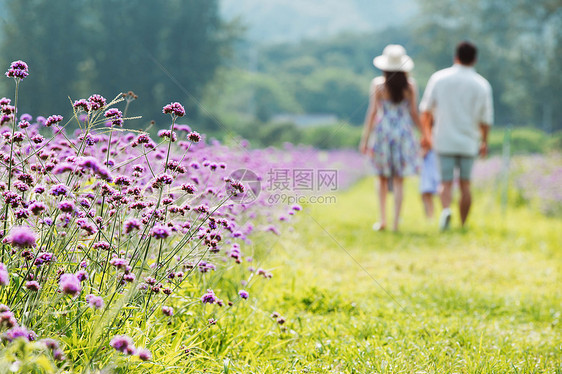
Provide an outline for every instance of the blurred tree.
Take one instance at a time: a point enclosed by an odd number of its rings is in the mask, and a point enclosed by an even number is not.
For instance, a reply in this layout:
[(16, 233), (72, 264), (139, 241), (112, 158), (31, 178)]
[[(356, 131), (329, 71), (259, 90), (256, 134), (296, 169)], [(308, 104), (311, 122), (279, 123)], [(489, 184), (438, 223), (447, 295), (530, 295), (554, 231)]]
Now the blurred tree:
[(369, 81), (346, 69), (336, 68), (321, 68), (316, 70), (302, 80), (302, 84), (297, 90), (295, 94), (299, 102), (301, 102), (305, 110), (311, 113), (332, 113), (337, 115), (341, 119), (355, 123), (361, 123), (364, 118), (366, 104), (368, 100), (368, 91)]
[(494, 91), (497, 123), (531, 124), (543, 127), (547, 132), (562, 128), (562, 108), (559, 104), (560, 88), (562, 84), (562, 68), (560, 62), (562, 58), (562, 7), (559, 0), (468, 0), (460, 2), (453, 0), (419, 0), (420, 16), (417, 21), (415, 38), (419, 44), (424, 46), (419, 55), (422, 60), (433, 61), (436, 70), (451, 65), (455, 45), (460, 41), (466, 39), (473, 41), (480, 49), (477, 68), (491, 83)]
[(3, 0), (0, 6), (4, 14), (1, 64), (6, 65), (16, 59), (27, 60), (34, 78), (29, 80), (29, 106), (35, 114), (47, 114), (51, 111), (68, 111), (68, 94), (74, 99), (96, 93), (112, 98), (120, 92), (134, 91), (139, 97), (138, 102), (129, 114), (141, 114), (145, 116), (143, 124), (152, 119), (160, 120), (160, 107), (172, 101), (182, 101), (192, 119), (200, 112), (198, 102), (206, 85), (226, 56), (230, 43), (236, 35), (236, 25), (223, 23), (218, 17), (218, 0), (157, 0), (149, 2), (138, 0), (77, 0), (70, 2), (39, 0)]

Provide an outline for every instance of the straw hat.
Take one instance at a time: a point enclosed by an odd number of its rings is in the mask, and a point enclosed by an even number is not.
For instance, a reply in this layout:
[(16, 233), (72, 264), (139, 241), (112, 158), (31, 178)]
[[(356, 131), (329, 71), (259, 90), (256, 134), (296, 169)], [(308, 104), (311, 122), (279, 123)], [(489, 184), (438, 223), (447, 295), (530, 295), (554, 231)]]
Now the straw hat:
[(399, 71), (404, 72), (408, 72), (412, 70), (414, 66), (413, 60), (408, 56), (406, 55), (406, 51), (403, 46), (394, 44), (390, 44), (385, 47), (382, 55), (374, 58), (373, 62), (374, 66), (383, 71), (394, 72)]

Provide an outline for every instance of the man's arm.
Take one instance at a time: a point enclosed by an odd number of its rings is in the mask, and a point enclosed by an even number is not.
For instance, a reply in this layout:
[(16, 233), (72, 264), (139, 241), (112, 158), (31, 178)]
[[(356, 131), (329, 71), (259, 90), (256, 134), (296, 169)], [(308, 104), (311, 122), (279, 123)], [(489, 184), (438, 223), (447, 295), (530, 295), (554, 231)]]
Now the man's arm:
[(490, 127), (490, 125), (481, 122), (479, 125), (481, 137), (481, 142), (479, 148), (479, 155), (482, 157), (486, 157), (488, 152), (488, 135)]
[(420, 118), (421, 124), (421, 134), (422, 132), (421, 145), (425, 152), (426, 151), (432, 148), (431, 130), (433, 125), (433, 114), (429, 111), (423, 111)]

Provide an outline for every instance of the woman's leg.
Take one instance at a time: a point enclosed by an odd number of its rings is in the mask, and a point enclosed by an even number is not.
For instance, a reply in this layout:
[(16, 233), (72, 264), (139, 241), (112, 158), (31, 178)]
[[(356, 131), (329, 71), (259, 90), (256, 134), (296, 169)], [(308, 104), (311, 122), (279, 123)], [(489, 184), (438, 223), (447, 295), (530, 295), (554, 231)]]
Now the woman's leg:
[(379, 178), (379, 190), (378, 188), (379, 196), (379, 201), (380, 219), (379, 223), (380, 229), (384, 229), (386, 226), (386, 200), (388, 184), (388, 178), (381, 175)]
[(393, 230), (396, 231), (398, 230), (399, 221), (401, 208), (403, 197), (403, 177), (394, 177), (394, 192), (393, 190), (394, 198), (394, 215)]

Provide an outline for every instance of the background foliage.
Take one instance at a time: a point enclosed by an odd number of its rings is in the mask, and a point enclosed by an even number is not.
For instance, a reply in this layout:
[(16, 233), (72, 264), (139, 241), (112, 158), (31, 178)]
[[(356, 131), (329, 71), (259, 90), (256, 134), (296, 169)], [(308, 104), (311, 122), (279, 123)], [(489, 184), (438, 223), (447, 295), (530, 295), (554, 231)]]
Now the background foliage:
[[(2, 19), (2, 41), (0, 59), (1, 66), (8, 66), (11, 61), (22, 59), (30, 65), (34, 75), (42, 78), (25, 83), (21, 109), (36, 115), (49, 115), (52, 110), (64, 115), (68, 112), (68, 96), (74, 99), (90, 95), (93, 91), (111, 98), (121, 92), (134, 91), (139, 97), (135, 112), (144, 116), (146, 121), (136, 126), (143, 127), (159, 113), (150, 111), (181, 98), (191, 115), (197, 117), (196, 99), (202, 96), (205, 85), (212, 79), (226, 52), (229, 40), (235, 34), (230, 24), (223, 23), (218, 16), (218, 0), (158, 0), (148, 3), (138, 0), (113, 0), (58, 2), (43, 0), (2, 0), (0, 4)], [(2, 82), (7, 90), (9, 82)]]
[[(178, 98), (185, 102), (192, 121), (209, 136), (225, 140), (236, 134), (247, 138), (257, 145), (270, 145), (294, 140), (323, 147), (347, 147), (353, 143), (350, 136), (342, 136), (339, 129), (353, 134), (353, 127), (362, 124), (368, 100), (369, 82), (378, 72), (370, 62), (389, 43), (402, 43), (417, 63), (412, 75), (417, 82), (421, 94), (431, 73), (450, 65), (455, 44), (462, 39), (471, 39), (481, 48), (477, 70), (490, 80), (494, 91), (496, 124), (539, 128), (549, 133), (562, 129), (562, 109), (557, 102), (562, 84), (562, 8), (557, 0), (530, 0), (404, 1), (394, 6), (357, 0), (340, 6), (320, 6), (312, 1), (295, 10), (295, 4), (272, 1), (263, 6), (252, 0), (235, 4), (231, 1), (159, 0), (148, 6), (139, 0), (75, 1), (71, 3), (23, 0), (0, 0), (2, 67), (17, 59), (25, 59), (41, 79), (29, 83), (21, 102), (22, 111), (45, 116), (52, 110), (64, 115), (69, 96), (74, 99), (94, 91), (112, 98), (118, 92), (132, 90), (140, 96), (134, 112), (145, 117), (135, 125), (142, 128), (159, 114), (150, 111)], [(284, 113), (320, 113), (336, 115), (339, 123), (317, 129), (304, 129), (292, 124), (275, 122), (275, 115)], [(304, 20), (312, 21), (318, 28), (301, 27)], [(0, 89), (5, 92), (9, 83), (0, 81)], [(281, 25), (292, 24), (290, 33)], [(372, 20), (372, 28), (367, 27), (366, 19)], [(394, 22), (376, 21), (381, 17)]]

